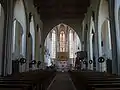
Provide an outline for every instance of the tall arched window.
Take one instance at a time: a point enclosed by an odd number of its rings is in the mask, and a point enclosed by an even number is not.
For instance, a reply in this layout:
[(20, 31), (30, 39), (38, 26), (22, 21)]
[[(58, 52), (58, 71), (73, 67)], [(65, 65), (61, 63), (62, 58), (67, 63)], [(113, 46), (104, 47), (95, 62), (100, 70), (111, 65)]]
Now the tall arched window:
[(12, 44), (12, 52), (14, 60), (15, 58), (19, 58), (22, 54), (23, 56), (22, 51), (22, 47), (23, 49), (22, 44), (24, 39), (23, 36), (23, 28), (21, 24), (19, 24), (21, 23), (16, 20), (14, 20), (13, 25), (13, 35), (12, 39), (13, 37)]
[(62, 31), (60, 33), (60, 52), (65, 52), (65, 33), (66, 32)]
[(72, 30), (70, 30), (69, 35), (69, 57), (72, 58), (73, 58), (73, 34)]
[(54, 29), (52, 32), (52, 58), (56, 58), (56, 33)]
[[(120, 8), (119, 6), (118, 17), (119, 29), (120, 31)], [(119, 34), (120, 36), (120, 33)]]
[(12, 53), (16, 52), (15, 51), (15, 31), (16, 23), (16, 19), (13, 24), (13, 40)]
[(2, 8), (0, 3), (0, 5), (0, 17), (1, 15)]
[(102, 41), (101, 45), (102, 49), (102, 55), (103, 55), (108, 58), (112, 58), (111, 55), (111, 41), (110, 28), (109, 20), (105, 20), (103, 24), (102, 25), (101, 39)]

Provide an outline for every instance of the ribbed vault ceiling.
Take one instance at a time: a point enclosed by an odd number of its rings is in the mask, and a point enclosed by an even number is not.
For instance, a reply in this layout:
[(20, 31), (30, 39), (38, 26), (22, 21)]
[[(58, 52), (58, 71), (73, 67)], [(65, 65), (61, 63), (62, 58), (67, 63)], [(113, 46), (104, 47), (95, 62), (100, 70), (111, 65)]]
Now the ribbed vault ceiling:
[(90, 0), (34, 0), (34, 4), (37, 9), (38, 13), (39, 13), (42, 20), (55, 19), (78, 19), (76, 18), (82, 19), (84, 18), (84, 14), (87, 12), (87, 9), (90, 4)]

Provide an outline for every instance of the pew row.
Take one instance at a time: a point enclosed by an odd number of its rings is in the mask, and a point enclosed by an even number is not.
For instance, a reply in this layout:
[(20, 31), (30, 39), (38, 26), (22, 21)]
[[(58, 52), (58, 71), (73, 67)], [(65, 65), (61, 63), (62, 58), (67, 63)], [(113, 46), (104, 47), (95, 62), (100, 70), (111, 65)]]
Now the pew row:
[(86, 71), (79, 71), (81, 72), (75, 71), (71, 71), (69, 72), (73, 82), (75, 85), (77, 89), (77, 90), (81, 90), (79, 89), (84, 90), (110, 90), (108, 89), (113, 90), (120, 90), (120, 77), (116, 75), (108, 74), (104, 72), (100, 72)]
[(55, 71), (39, 70), (35, 70), (33, 71), (25, 72), (21, 73), (17, 73), (10, 75), (7, 77), (1, 77), (0, 80), (0, 90), (46, 90), (49, 85), (56, 74), (56, 73)]

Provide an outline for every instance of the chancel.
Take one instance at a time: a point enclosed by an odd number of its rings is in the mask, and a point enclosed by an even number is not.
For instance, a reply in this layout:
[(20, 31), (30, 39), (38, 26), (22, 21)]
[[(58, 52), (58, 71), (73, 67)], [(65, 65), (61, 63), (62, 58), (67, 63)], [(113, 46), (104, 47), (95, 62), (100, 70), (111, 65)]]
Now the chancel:
[[(62, 23), (54, 27), (48, 35), (45, 41), (45, 45), (46, 49), (45, 57), (46, 65), (51, 66), (49, 65), (55, 64), (55, 65), (57, 69), (57, 71), (68, 71), (70, 66), (71, 64), (74, 69), (75, 64), (75, 59), (76, 57), (75, 52), (77, 52), (78, 50), (78, 47), (82, 47), (81, 46), (81, 42), (79, 37), (75, 31), (69, 26), (65, 24)], [(51, 54), (51, 55), (48, 54), (52, 53)], [(80, 50), (82, 48), (79, 49)]]
[(0, 0), (0, 90), (120, 90), (120, 59), (119, 61), (120, 55), (120, 0)]

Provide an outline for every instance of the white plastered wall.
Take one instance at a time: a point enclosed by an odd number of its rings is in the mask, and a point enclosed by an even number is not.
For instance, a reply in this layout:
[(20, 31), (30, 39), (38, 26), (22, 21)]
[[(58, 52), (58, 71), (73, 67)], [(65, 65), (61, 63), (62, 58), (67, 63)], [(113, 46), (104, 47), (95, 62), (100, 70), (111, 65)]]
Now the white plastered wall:
[(16, 20), (14, 20), (13, 25), (13, 35), (12, 39), (13, 37), (12, 44), (13, 44), (12, 47), (12, 60), (15, 60), (21, 57), (19, 56), (22, 55), (23, 57), (23, 51), (22, 50), (23, 46), (22, 41), (23, 43), (24, 38), (22, 38), (23, 33), (23, 29), (20, 23)]
[[(94, 28), (90, 25), (92, 25), (91, 19), (92, 20), (91, 16), (92, 12), (92, 8), (90, 6), (88, 9), (88, 12), (85, 14), (84, 23), (85, 26), (83, 27), (86, 27), (86, 24), (88, 28), (87, 29), (88, 30), (84, 32), (87, 32), (87, 37), (86, 35), (87, 39), (87, 54), (88, 58), (87, 56), (88, 65), (88, 69), (94, 70), (93, 69), (93, 64), (90, 65), (89, 62), (89, 60), (92, 60), (92, 56), (91, 53), (92, 55), (91, 50), (92, 47), (90, 41), (92, 38), (90, 35), (91, 31), (91, 28)], [(86, 29), (86, 28), (83, 28), (85, 29)]]
[[(22, 49), (24, 57), (28, 57), (30, 56), (26, 56), (29, 54), (26, 55), (26, 49), (29, 45), (30, 47), (29, 42), (27, 42), (26, 41), (26, 39), (28, 39), (27, 41), (30, 41), (29, 40), (29, 39), (29, 38), (26, 38), (28, 35), (25, 33), (28, 32), (30, 31), (29, 16), (30, 11), (34, 17), (34, 22), (35, 36), (36, 34), (35, 40), (35, 44), (36, 42), (35, 47), (35, 60), (41, 60), (42, 62), (42, 60), (39, 53), (36, 51), (40, 49), (38, 46), (37, 48), (38, 44), (36, 43), (39, 43), (37, 40), (38, 35), (36, 35), (37, 30), (36, 29), (37, 23), (41, 31), (43, 27), (42, 22), (40, 19), (40, 16), (37, 12), (36, 8), (34, 7), (33, 0), (19, 0), (15, 2), (16, 4), (15, 3), (14, 18), (15, 18), (19, 21), (23, 28), (24, 34), (23, 38), (25, 39), (24, 42), (23, 41), (24, 46), (23, 44), (24, 47)], [(29, 61), (27, 63), (26, 70), (29, 70)], [(28, 46), (26, 47), (26, 43)], [(30, 59), (28, 58), (26, 59), (28, 60)]]
[[(26, 58), (26, 21), (25, 8), (22, 0), (17, 0), (14, 7), (14, 14), (13, 19), (16, 19), (20, 24), (23, 30), (22, 41), (22, 49), (21, 56), (19, 56), (19, 57), (23, 56), (22, 57)], [(25, 69), (25, 64), (20, 67), (20, 72), (23, 72)], [(16, 30), (17, 30), (17, 29), (16, 28)]]
[(41, 49), (41, 29), (40, 26), (37, 34), (37, 39), (36, 37), (37, 41), (36, 40), (37, 44), (36, 48), (37, 52), (36, 50), (37, 55), (36, 57), (38, 62), (38, 59), (40, 62), (41, 58), (40, 60), (41, 56), (41, 52), (42, 54)]
[[(95, 53), (96, 66), (96, 70), (99, 71), (98, 58), (99, 57), (98, 54), (99, 49), (98, 48), (98, 42), (97, 44), (98, 40), (98, 37), (97, 39), (98, 35), (97, 36), (98, 32), (98, 25), (99, 27), (98, 19), (99, 15), (98, 14), (99, 10), (98, 9), (100, 1), (101, 0), (91, 0), (90, 4), (90, 8), (89, 6), (87, 13), (86, 12), (85, 17), (83, 21), (83, 27), (82, 25), (84, 34), (85, 36), (85, 32), (87, 32), (87, 37), (86, 35), (87, 39), (87, 48), (86, 46), (87, 50), (88, 56), (87, 60), (90, 60), (90, 52), (91, 54), (90, 50), (90, 46), (89, 48), (90, 44), (89, 39), (91, 37), (89, 37), (91, 25), (91, 21), (92, 11), (93, 11), (95, 15), (94, 18), (95, 19), (94, 22), (95, 36), (94, 35), (95, 41), (95, 49), (94, 47), (95, 51), (94, 53)], [(86, 25), (88, 26), (88, 30), (86, 31), (86, 27), (85, 29)], [(90, 66), (88, 63), (88, 68), (89, 70)], [(84, 38), (83, 36), (83, 41), (85, 41)], [(83, 44), (85, 43), (81, 43)], [(86, 45), (82, 45), (84, 46)]]
[[(93, 52), (94, 54), (93, 48), (96, 48), (94, 47), (93, 46), (93, 42), (91, 41), (95, 38), (93, 38), (93, 34), (95, 34), (95, 29), (93, 19), (93, 18), (92, 16), (90, 22), (90, 26), (89, 39), (89, 52), (90, 50), (89, 54), (91, 54), (89, 56), (90, 60), (93, 60)], [(93, 62), (90, 66), (89, 64), (89, 67), (92, 71), (93, 69)]]
[[(45, 61), (44, 61), (46, 66), (50, 66), (51, 64), (52, 52), (52, 48), (51, 44), (52, 46), (52, 41), (51, 36), (52, 38), (51, 33), (51, 31), (47, 36), (46, 40), (45, 41), (45, 52), (46, 50), (44, 57), (45, 57)], [(50, 57), (49, 55), (50, 53)]]
[[(42, 46), (44, 42), (42, 41), (42, 37), (41, 35), (41, 40), (38, 40), (38, 35), (37, 28), (37, 24), (40, 29), (40, 32), (42, 36), (43, 25), (42, 20), (41, 22), (40, 16), (37, 12), (36, 8), (34, 7), (33, 0), (24, 0), (25, 3), (27, 16), (29, 16), (29, 15), (30, 11), (31, 13), (34, 17), (34, 23), (35, 37), (35, 59), (36, 61), (40, 60), (38, 61), (43, 61), (42, 52), (43, 45), (40, 49), (39, 45), (40, 47), (39, 42)], [(29, 33), (30, 28), (29, 30), (30, 26), (28, 24), (28, 28), (27, 26), (28, 30)], [(39, 49), (40, 53), (38, 53), (38, 51)], [(27, 18), (29, 21), (29, 17)]]
[(32, 39), (32, 60), (35, 60), (35, 33), (34, 24), (34, 20), (33, 16), (32, 16), (30, 24), (30, 32)]
[[(42, 49), (40, 47), (41, 42), (42, 44), (41, 38), (42, 40), (41, 35), (42, 31), (41, 33), (42, 29), (42, 27), (40, 17), (36, 11), (34, 14), (34, 19), (35, 33), (35, 59), (37, 62), (40, 61), (42, 62), (42, 54), (41, 56)], [(40, 30), (37, 30), (37, 26), (38, 24), (38, 29)], [(39, 34), (38, 35), (38, 33), (39, 33)], [(41, 36), (38, 36), (39, 35)]]
[(102, 25), (101, 37), (103, 42), (102, 53), (103, 56), (104, 54), (106, 58), (111, 59), (112, 59), (111, 54), (111, 41), (110, 28), (109, 20), (105, 20), (103, 24)]
[[(101, 33), (103, 28), (102, 27), (103, 24), (105, 20), (109, 19), (109, 15), (107, 14), (109, 14), (108, 9), (108, 2), (104, 0), (101, 0), (100, 5), (99, 11), (98, 22), (98, 40), (99, 44), (98, 42), (99, 48), (99, 57), (102, 56), (103, 56), (102, 49), (101, 41), (102, 41)], [(106, 62), (103, 63), (99, 65), (101, 66), (100, 71), (106, 71)]]
[(20, 0), (16, 1), (16, 2), (14, 10), (14, 17), (21, 25), (23, 29), (23, 33), (22, 40), (23, 38), (22, 47), (22, 53), (23, 57), (26, 57), (26, 18), (24, 5), (22, 0)]

